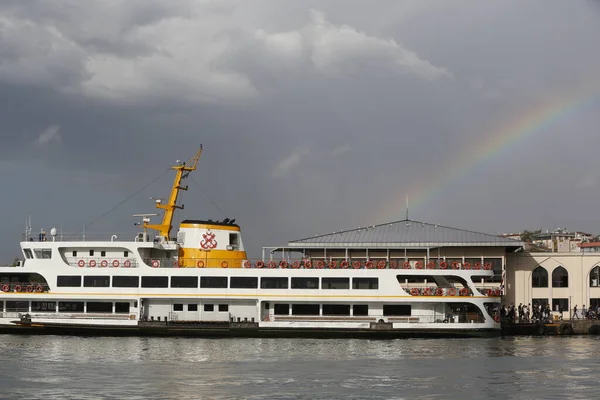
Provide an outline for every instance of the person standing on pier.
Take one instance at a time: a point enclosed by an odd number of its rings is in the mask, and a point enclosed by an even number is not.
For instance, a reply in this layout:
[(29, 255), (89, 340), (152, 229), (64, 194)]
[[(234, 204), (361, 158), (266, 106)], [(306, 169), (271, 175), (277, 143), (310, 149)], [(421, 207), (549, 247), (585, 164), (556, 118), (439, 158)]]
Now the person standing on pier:
[(579, 319), (578, 310), (578, 309), (576, 304), (573, 310), (573, 319)]

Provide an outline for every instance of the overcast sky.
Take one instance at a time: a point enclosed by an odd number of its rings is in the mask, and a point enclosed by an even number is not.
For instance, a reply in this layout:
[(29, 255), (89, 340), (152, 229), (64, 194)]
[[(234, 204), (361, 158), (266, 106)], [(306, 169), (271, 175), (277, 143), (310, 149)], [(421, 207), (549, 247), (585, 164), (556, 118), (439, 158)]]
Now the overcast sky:
[[(600, 174), (596, 159), (600, 143), (600, 97), (500, 150), (461, 174), (451, 173), (458, 160), (480, 157), (478, 147), (550, 101), (573, 95), (600, 93), (600, 2), (589, 0), (408, 1), (182, 0), (96, 0), (0, 1), (0, 173), (2, 210), (0, 263), (13, 261), (29, 213), (34, 231), (56, 227), (66, 232), (76, 232), (159, 176), (178, 159), (188, 159), (200, 143), (205, 150), (182, 201), (186, 205), (179, 218), (225, 218), (236, 218), (251, 256), (259, 255), (262, 246), (284, 244), (290, 240), (404, 218), (406, 194), (415, 199), (409, 212), (412, 219), (490, 233), (561, 227), (599, 233)], [(171, 173), (85, 229), (89, 232), (135, 235), (132, 214), (154, 211), (150, 196), (166, 197), (171, 183)], [(443, 182), (443, 190), (433, 190), (433, 182)]]

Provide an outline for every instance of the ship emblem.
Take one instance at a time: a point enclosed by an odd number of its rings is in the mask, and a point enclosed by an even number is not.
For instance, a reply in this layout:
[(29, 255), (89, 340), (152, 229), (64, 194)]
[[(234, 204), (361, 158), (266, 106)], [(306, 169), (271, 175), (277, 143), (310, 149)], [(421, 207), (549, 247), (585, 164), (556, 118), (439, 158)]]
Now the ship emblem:
[(203, 239), (200, 243), (201, 248), (206, 250), (213, 249), (217, 246), (217, 242), (215, 239), (216, 235), (209, 230), (210, 231), (208, 231), (202, 235)]

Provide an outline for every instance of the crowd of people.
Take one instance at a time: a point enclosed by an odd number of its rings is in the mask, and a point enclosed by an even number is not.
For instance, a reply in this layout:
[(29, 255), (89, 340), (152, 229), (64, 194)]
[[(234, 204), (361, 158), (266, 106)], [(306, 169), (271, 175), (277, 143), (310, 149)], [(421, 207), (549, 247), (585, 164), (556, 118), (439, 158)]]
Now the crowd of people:
[[(527, 305), (520, 304), (516, 307), (513, 303), (509, 306), (503, 305), (500, 310), (500, 314), (502, 321), (510, 323), (539, 323), (537, 322), (547, 323), (553, 320), (555, 315), (560, 320), (562, 320), (564, 310), (560, 307), (554, 314), (548, 304), (534, 303), (532, 307), (531, 303)], [(570, 317), (573, 319), (600, 319), (600, 306), (587, 308), (584, 305), (580, 311), (576, 304)]]

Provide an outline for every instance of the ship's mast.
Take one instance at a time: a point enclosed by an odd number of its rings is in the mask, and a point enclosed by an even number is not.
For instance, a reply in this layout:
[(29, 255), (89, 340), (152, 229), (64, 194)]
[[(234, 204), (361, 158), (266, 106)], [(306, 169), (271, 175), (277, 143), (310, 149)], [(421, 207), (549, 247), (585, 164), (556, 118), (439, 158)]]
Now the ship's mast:
[(157, 200), (156, 205), (157, 208), (164, 210), (164, 214), (161, 224), (150, 224), (146, 221), (144, 221), (144, 228), (154, 229), (158, 231), (160, 236), (162, 236), (168, 241), (172, 225), (175, 209), (183, 209), (184, 207), (176, 204), (180, 190), (187, 190), (189, 186), (181, 186), (181, 181), (187, 177), (191, 171), (195, 170), (202, 151), (202, 144), (199, 149), (187, 162), (178, 162), (178, 165), (170, 167), (177, 172), (176, 173), (170, 195), (167, 204), (162, 204), (161, 200)]

